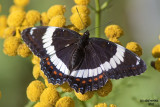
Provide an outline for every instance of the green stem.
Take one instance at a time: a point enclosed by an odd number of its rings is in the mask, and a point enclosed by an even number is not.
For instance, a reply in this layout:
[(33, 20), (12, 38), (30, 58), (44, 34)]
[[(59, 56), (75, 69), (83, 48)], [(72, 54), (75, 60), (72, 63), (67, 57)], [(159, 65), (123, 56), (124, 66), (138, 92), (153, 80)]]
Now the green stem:
[[(99, 4), (99, 0), (95, 0), (95, 6), (96, 6), (96, 13), (95, 13), (95, 28), (96, 28), (95, 30), (95, 37), (98, 37), (99, 38), (100, 37), (100, 28), (99, 27), (100, 26), (100, 16), (101, 16), (101, 12), (100, 12), (100, 4)], [(96, 27), (97, 27), (97, 28)]]

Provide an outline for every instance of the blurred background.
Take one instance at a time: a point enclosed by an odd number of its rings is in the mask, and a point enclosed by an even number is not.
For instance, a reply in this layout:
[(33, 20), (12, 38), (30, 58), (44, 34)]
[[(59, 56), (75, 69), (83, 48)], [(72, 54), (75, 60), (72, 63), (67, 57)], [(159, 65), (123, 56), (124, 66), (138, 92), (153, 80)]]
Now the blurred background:
[[(107, 22), (111, 21), (112, 24), (116, 24), (120, 26), (124, 31), (124, 36), (120, 39), (123, 45), (125, 46), (127, 42), (135, 41), (139, 43), (143, 49), (142, 59), (144, 59), (147, 64), (148, 68), (146, 72), (142, 76), (133, 77), (117, 80), (113, 80), (113, 91), (106, 97), (97, 99), (100, 103), (105, 102), (108, 104), (115, 104), (119, 107), (145, 107), (149, 106), (148, 103), (141, 103), (140, 100), (153, 99), (160, 99), (160, 87), (159, 83), (160, 79), (160, 73), (152, 68), (150, 65), (150, 61), (155, 60), (152, 56), (151, 53), (153, 46), (159, 43), (158, 36), (160, 33), (160, 0), (112, 0), (110, 8), (105, 10), (102, 12), (101, 23), (102, 25), (101, 30), (101, 34), (105, 39), (104, 30), (105, 26), (107, 26)], [(30, 59), (32, 58), (11, 57), (4, 55), (3, 50), (3, 41), (4, 40), (0, 39), (0, 89), (2, 93), (2, 97), (0, 100), (0, 107), (23, 107), (28, 101), (26, 94), (26, 89), (28, 85), (33, 79), (32, 73), (32, 69), (33, 65), (32, 66)], [(57, 4), (66, 5), (67, 10), (65, 14), (67, 20), (67, 24), (70, 24), (69, 18), (71, 14), (70, 8), (76, 4), (71, 0), (31, 0), (29, 4), (26, 8), (26, 11), (33, 9), (37, 10), (41, 12), (47, 11), (50, 6)], [(7, 15), (9, 14), (9, 7), (13, 4), (13, 0), (0, 0), (0, 4), (2, 5), (2, 11), (0, 15), (4, 14)], [(92, 24), (88, 29), (94, 28), (94, 12), (91, 11), (90, 18), (91, 16)], [(154, 104), (155, 107), (159, 107), (160, 102)], [(89, 107), (92, 100), (91, 98), (89, 101), (87, 101)], [(94, 6), (94, 1), (92, 0), (91, 1), (90, 5)], [(106, 0), (100, 0), (101, 4)], [(94, 31), (91, 31), (91, 35), (94, 35)], [(106, 25), (103, 24), (106, 23)]]

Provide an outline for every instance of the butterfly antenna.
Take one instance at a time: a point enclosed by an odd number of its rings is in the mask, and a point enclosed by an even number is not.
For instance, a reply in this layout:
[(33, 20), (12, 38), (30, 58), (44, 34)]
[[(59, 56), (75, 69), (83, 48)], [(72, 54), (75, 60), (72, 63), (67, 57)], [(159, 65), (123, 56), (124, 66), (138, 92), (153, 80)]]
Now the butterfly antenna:
[[(83, 22), (80, 14), (77, 7), (76, 6), (76, 10), (78, 14), (83, 25), (85, 26), (85, 24)], [(85, 27), (85, 29), (86, 29), (86, 28)]]

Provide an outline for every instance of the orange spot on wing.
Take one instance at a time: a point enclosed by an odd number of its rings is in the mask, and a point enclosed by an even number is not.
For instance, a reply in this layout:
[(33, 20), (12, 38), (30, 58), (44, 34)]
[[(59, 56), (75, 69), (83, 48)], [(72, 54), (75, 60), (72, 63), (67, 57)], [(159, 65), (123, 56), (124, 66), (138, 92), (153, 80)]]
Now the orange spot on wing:
[(46, 58), (47, 62), (49, 59), (50, 58)]
[(53, 71), (53, 66), (51, 66), (50, 67)]
[(99, 79), (102, 79), (103, 77), (103, 75), (101, 75), (100, 74)]
[(47, 61), (47, 65), (50, 65), (50, 63), (51, 62)]
[(84, 80), (81, 82), (84, 84), (87, 82)]
[(77, 77), (76, 81), (80, 81), (79, 77), (78, 79)]
[(59, 76), (62, 76), (62, 73), (59, 73)]
[(56, 71), (53, 72), (56, 76), (57, 72)]
[(92, 79), (87, 80), (90, 82), (92, 82)]
[(95, 79), (94, 77), (94, 81), (97, 81), (98, 80), (97, 76)]

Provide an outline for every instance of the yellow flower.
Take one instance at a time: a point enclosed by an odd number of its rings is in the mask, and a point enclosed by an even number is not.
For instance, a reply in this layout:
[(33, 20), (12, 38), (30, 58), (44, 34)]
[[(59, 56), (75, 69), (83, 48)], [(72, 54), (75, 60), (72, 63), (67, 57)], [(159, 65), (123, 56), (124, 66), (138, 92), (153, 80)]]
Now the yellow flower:
[(91, 0), (74, 0), (75, 3), (79, 5), (88, 5), (90, 1)]
[(53, 85), (53, 84), (48, 82), (48, 79), (45, 79), (45, 85), (48, 87), (52, 88), (56, 88), (60, 85)]
[(58, 15), (64, 15), (65, 11), (66, 11), (65, 6), (61, 5), (55, 5), (51, 7), (50, 7), (47, 12), (47, 15), (49, 19), (50, 19), (55, 16)]
[(23, 11), (15, 11), (13, 12), (9, 15), (7, 20), (7, 24), (12, 27), (17, 27), (21, 25), (25, 17), (25, 12)]
[(109, 38), (109, 41), (116, 43), (120, 45), (122, 45), (122, 43), (116, 38)]
[(49, 19), (46, 12), (42, 12), (44, 13), (41, 13), (41, 22), (43, 26), (47, 26), (49, 22)]
[(84, 101), (88, 100), (93, 97), (94, 93), (93, 91), (88, 91), (90, 92), (87, 92), (84, 94), (79, 93), (75, 92), (76, 97), (80, 100), (83, 101)]
[(40, 62), (40, 58), (38, 57), (39, 56), (33, 55), (32, 59), (32, 63), (35, 64), (39, 64)]
[(94, 106), (95, 107), (107, 107), (107, 104), (105, 103), (100, 103)]
[(142, 49), (140, 45), (138, 43), (134, 42), (129, 42), (128, 44), (127, 42), (126, 48), (133, 52), (139, 56), (143, 55), (142, 54)]
[(14, 0), (14, 2), (17, 6), (24, 7), (27, 5), (29, 5), (27, 4), (31, 1), (29, 0)]
[(50, 26), (63, 27), (64, 26), (66, 22), (66, 18), (62, 15), (58, 15), (53, 17), (52, 18), (49, 23), (48, 25)]
[(106, 84), (101, 88), (97, 90), (96, 91), (99, 96), (104, 97), (108, 95), (112, 90), (112, 83), (109, 79)]
[(0, 18), (0, 27), (7, 27), (7, 17), (5, 15), (1, 15)]
[[(80, 17), (78, 13), (74, 13), (70, 18), (71, 22), (74, 26), (80, 30), (82, 30), (89, 26), (91, 23), (90, 17), (86, 14), (80, 13)], [(82, 19), (82, 20), (81, 21), (81, 19)]]
[(17, 50), (18, 55), (22, 57), (27, 57), (31, 55), (31, 52), (27, 45), (24, 43), (22, 44), (20, 44)]
[(118, 107), (116, 105), (112, 104), (110, 104), (109, 107)]
[(32, 81), (27, 88), (27, 93), (26, 91), (28, 99), (33, 102), (38, 101), (40, 98), (40, 96), (45, 88), (45, 86), (41, 81), (37, 80), (33, 81)]
[(35, 25), (30, 25), (26, 18), (25, 18), (22, 23), (23, 28), (24, 27), (29, 26), (31, 26), (31, 27)]
[(118, 38), (122, 36), (123, 34), (123, 30), (119, 27), (121, 26), (115, 25), (110, 25), (106, 27), (104, 33), (105, 31), (106, 36), (109, 38)]
[(158, 58), (155, 62), (155, 69), (157, 69), (160, 73), (160, 58)]
[[(87, 14), (87, 15), (90, 14), (90, 10), (87, 7), (86, 5), (76, 5), (72, 7), (71, 11), (72, 11), (72, 13), (74, 14), (74, 13), (77, 13), (77, 9), (78, 9), (78, 11), (79, 13)], [(76, 9), (76, 8), (78, 8)]]
[(69, 84), (67, 82), (59, 86), (63, 89), (61, 90), (65, 92), (70, 92), (74, 90), (69, 86)]
[(58, 100), (59, 100), (60, 96), (58, 92), (57, 92), (55, 88), (49, 88), (51, 87), (47, 88), (43, 91), (43, 92), (40, 97), (40, 102), (43, 102), (47, 104), (55, 105)]
[(160, 56), (160, 44), (158, 44), (155, 46), (154, 47), (152, 50), (152, 56), (156, 58), (159, 58)]
[(37, 103), (32, 107), (54, 107), (50, 104), (47, 104), (43, 102), (39, 102)]
[(3, 38), (4, 32), (6, 28), (7, 27), (0, 27), (0, 38)]
[(16, 33), (16, 31), (15, 27), (9, 27), (4, 30), (3, 38), (6, 38), (12, 36)]
[(14, 56), (17, 55), (17, 51), (18, 47), (21, 43), (21, 39), (20, 39), (16, 37), (11, 36), (11, 37), (6, 38), (3, 45), (4, 49), (3, 50), (4, 53), (10, 56)]
[(24, 11), (24, 8), (16, 5), (12, 5), (9, 10), (10, 14), (11, 13), (15, 11)]
[(34, 10), (29, 10), (31, 11), (28, 11), (26, 15), (26, 19), (29, 24), (29, 25), (33, 25), (40, 21), (40, 13), (38, 11)]
[(69, 97), (62, 97), (64, 98), (60, 98), (56, 103), (56, 106), (54, 107), (75, 107), (75, 105), (73, 99)]
[(41, 65), (38, 64), (34, 65), (33, 70), (33, 76), (35, 79), (39, 79), (38, 78), (40, 75), (40, 70), (41, 72), (40, 66)]

